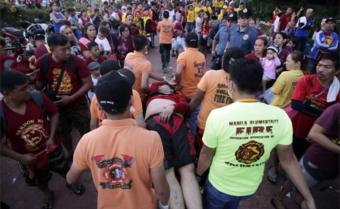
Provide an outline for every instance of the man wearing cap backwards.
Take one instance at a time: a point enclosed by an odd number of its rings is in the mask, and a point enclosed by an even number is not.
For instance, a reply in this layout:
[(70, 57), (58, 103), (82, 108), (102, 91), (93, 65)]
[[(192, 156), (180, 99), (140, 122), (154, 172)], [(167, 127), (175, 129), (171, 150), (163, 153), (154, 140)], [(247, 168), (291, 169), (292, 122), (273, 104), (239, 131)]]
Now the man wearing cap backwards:
[(228, 83), (228, 93), (235, 102), (224, 107), (213, 110), (208, 117), (203, 138), (204, 145), (200, 154), (197, 170), (197, 175), (202, 175), (210, 166), (208, 180), (204, 189), (203, 198), (203, 204), (205, 209), (237, 209), (240, 201), (251, 197), (257, 190), (262, 180), (265, 164), (269, 157), (272, 150), (276, 148), (282, 167), (305, 199), (302, 203), (303, 208), (315, 209), (316, 207), (312, 196), (305, 181), (301, 170), (292, 149), (292, 125), (290, 119), (282, 109), (259, 102), (257, 102), (255, 97), (262, 80), (263, 70), (259, 62), (251, 59), (241, 58), (231, 63), (229, 67), (230, 77)]
[(251, 53), (252, 50), (254, 46), (258, 33), (256, 29), (248, 25), (249, 17), (250, 17), (248, 9), (243, 10), (239, 12), (238, 20), (238, 24), (231, 26), (230, 30), (228, 47), (237, 47), (242, 49), (245, 54)]
[(93, 181), (98, 193), (97, 209), (134, 209), (139, 208), (152, 209), (156, 209), (156, 197), (159, 201), (158, 206), (162, 209), (169, 208), (168, 204), (169, 198), (169, 190), (164, 171), (163, 162), (164, 154), (160, 137), (156, 132), (146, 130), (137, 126), (134, 121), (130, 117), (130, 113), (132, 90), (130, 83), (125, 76), (118, 72), (110, 72), (99, 79), (96, 89), (96, 95), (100, 106), (106, 116), (100, 127), (84, 135), (78, 144), (74, 154), (74, 160), (70, 170), (67, 175), (67, 183), (74, 183), (85, 169), (90, 169)]
[(339, 43), (339, 39), (338, 34), (334, 32), (335, 23), (335, 19), (334, 20), (332, 17), (326, 18), (325, 23), (323, 29), (316, 33), (313, 46), (310, 53), (309, 58), (309, 70), (312, 74), (313, 73), (317, 72), (315, 70), (316, 64), (322, 56), (324, 54), (330, 52), (336, 52), (338, 48)]

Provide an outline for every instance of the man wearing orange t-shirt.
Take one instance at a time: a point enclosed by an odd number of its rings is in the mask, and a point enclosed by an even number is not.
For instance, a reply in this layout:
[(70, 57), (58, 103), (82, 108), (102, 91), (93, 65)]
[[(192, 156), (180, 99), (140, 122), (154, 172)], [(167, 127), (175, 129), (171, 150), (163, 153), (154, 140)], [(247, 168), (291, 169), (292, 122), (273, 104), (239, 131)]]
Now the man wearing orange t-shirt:
[(78, 144), (74, 153), (73, 163), (70, 170), (67, 175), (67, 183), (74, 183), (85, 169), (90, 169), (93, 181), (98, 193), (97, 209), (156, 209), (156, 199), (158, 199), (158, 204), (159, 208), (165, 209), (169, 208), (168, 204), (169, 198), (169, 188), (165, 176), (163, 163), (164, 155), (162, 144), (160, 137), (156, 132), (143, 129), (135, 125), (135, 123), (130, 117), (130, 113), (132, 90), (131, 86), (126, 77), (118, 72), (110, 72), (100, 78), (96, 87), (96, 94), (100, 107), (105, 113), (107, 119), (104, 119), (100, 127), (84, 135)]
[(144, 54), (144, 51), (148, 45), (148, 41), (146, 37), (142, 35), (137, 35), (134, 39), (134, 45), (135, 51), (133, 52), (128, 53), (125, 59), (124, 66), (124, 68), (131, 70), (134, 73), (135, 77), (135, 82), (133, 86), (133, 89), (137, 91), (140, 95), (143, 101), (145, 94), (146, 93), (147, 93), (149, 85), (149, 77), (159, 81), (163, 81), (163, 79), (152, 74), (151, 71), (152, 67), (151, 63), (146, 57)]
[[(185, 38), (186, 50), (180, 54), (177, 60), (176, 75), (176, 82), (179, 86), (180, 90), (189, 101), (195, 93), (198, 84), (201, 78), (204, 74), (206, 70), (206, 60), (204, 54), (198, 51), (198, 38), (197, 34), (193, 33), (188, 33)], [(198, 106), (190, 117), (189, 121), (191, 129), (194, 137), (196, 133), (196, 120), (199, 110)]]
[(162, 65), (162, 68), (163, 70), (168, 66), (170, 59), (171, 44), (173, 36), (173, 25), (171, 21), (169, 19), (168, 21), (169, 15), (169, 11), (164, 11), (163, 16), (163, 20), (158, 23), (157, 28), (158, 32), (160, 33), (159, 37), (160, 49)]
[(197, 124), (196, 141), (201, 149), (202, 145), (202, 138), (204, 131), (207, 118), (210, 113), (213, 109), (219, 108), (229, 104), (233, 102), (228, 93), (228, 85), (229, 75), (228, 70), (230, 61), (239, 58), (243, 58), (244, 54), (240, 48), (234, 48), (228, 48), (224, 54), (222, 63), (223, 65), (223, 69), (217, 70), (211, 70), (206, 72), (198, 84), (197, 89), (195, 93), (190, 102), (190, 110), (194, 111), (197, 106), (200, 106), (200, 111), (197, 118)]

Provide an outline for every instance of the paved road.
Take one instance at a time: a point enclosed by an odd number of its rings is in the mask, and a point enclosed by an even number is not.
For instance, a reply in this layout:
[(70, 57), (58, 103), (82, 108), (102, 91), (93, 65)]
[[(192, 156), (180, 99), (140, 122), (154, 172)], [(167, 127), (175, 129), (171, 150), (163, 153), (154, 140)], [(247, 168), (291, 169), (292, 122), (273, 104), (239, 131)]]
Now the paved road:
[[(0, 166), (0, 199), (10, 205), (11, 209), (39, 209), (41, 205), (42, 194), (35, 188), (26, 186), (24, 180), (19, 171), (17, 163), (14, 161), (1, 157)], [(86, 172), (82, 177), (82, 181), (86, 186), (86, 193), (80, 197), (75, 195), (65, 188), (65, 183), (64, 179), (57, 175), (54, 175), (50, 183), (50, 187), (55, 191), (55, 209), (92, 209), (96, 208), (96, 191), (91, 180), (90, 173)], [(276, 185), (271, 185), (265, 178), (257, 193), (249, 199), (241, 203), (239, 209), (270, 209), (274, 208), (270, 205), (270, 200), (273, 196), (279, 190), (279, 186), (282, 180)], [(328, 189), (321, 191), (314, 189), (313, 192), (315, 193), (317, 204), (319, 209), (338, 209), (340, 204), (339, 194), (333, 191)], [(148, 57), (153, 64), (153, 71), (159, 75), (162, 74), (160, 56), (157, 48), (150, 51)], [(292, 201), (287, 198), (287, 209), (299, 209)], [(171, 57), (171, 61), (170, 65), (175, 69), (175, 59)]]

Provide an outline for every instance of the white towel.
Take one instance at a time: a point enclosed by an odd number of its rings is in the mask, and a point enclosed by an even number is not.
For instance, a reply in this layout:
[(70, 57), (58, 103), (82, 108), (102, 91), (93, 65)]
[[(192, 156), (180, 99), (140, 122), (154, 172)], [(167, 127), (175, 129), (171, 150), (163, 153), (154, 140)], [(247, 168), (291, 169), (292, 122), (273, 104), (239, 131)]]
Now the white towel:
[(336, 101), (338, 95), (340, 90), (340, 83), (337, 77), (335, 75), (332, 83), (329, 88), (327, 96), (327, 102), (330, 103)]

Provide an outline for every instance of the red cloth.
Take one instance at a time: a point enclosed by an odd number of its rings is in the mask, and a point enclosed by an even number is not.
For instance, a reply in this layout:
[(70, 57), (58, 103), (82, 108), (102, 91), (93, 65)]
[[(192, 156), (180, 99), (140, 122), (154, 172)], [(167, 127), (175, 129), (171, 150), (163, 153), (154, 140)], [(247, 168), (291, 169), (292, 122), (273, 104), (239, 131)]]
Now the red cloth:
[(285, 14), (281, 16), (279, 21), (280, 23), (280, 28), (279, 26), (280, 31), (284, 31), (288, 23), (290, 22), (291, 18), (291, 14)]
[(32, 98), (26, 102), (26, 111), (23, 115), (15, 112), (10, 109), (2, 100), (0, 104), (2, 105), (7, 121), (7, 128), (6, 135), (8, 139), (10, 145), (13, 150), (17, 152), (22, 154), (29, 153), (36, 153), (44, 149), (50, 133), (50, 125), (45, 114), (50, 117), (57, 113), (57, 107), (45, 96), (43, 96), (44, 106), (45, 110), (43, 112), (38, 105), (34, 102)]
[(35, 49), (34, 54), (36, 58), (37, 59), (38, 59), (44, 55), (48, 53), (48, 51), (45, 45), (46, 44), (41, 44), (40, 46)]
[[(308, 99), (313, 99), (313, 103), (318, 105), (321, 108), (325, 109), (333, 103), (327, 103), (327, 97), (328, 91), (321, 85), (317, 79), (317, 75), (313, 74), (314, 75), (307, 75), (301, 78), (297, 84), (292, 96), (292, 100), (295, 100), (303, 102)], [(313, 124), (317, 117), (313, 117), (308, 115), (301, 112), (297, 112), (299, 113), (294, 117), (293, 121), (294, 134), (297, 138), (304, 139), (308, 134)], [(340, 95), (338, 93), (337, 102), (340, 102)], [(314, 97), (321, 93), (324, 92), (318, 97)]]

